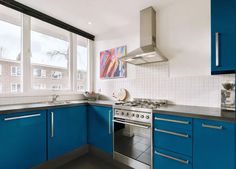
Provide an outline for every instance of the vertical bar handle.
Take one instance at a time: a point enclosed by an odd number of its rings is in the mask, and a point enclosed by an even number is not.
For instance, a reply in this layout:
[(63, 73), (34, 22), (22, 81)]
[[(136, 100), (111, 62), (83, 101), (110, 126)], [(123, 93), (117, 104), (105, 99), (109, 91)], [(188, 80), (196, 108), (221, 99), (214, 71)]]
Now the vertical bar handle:
[(215, 39), (216, 37), (215, 41), (216, 45), (215, 43), (216, 47), (215, 49), (216, 49), (215, 53), (216, 51), (216, 67), (219, 67), (220, 65), (219, 56), (220, 58), (219, 53), (219, 48), (220, 34), (221, 33), (217, 32), (215, 34)]
[(111, 110), (109, 110), (109, 118), (108, 116), (109, 120), (109, 124), (108, 122), (109, 128), (109, 134), (111, 134)]
[(54, 136), (54, 112), (51, 112), (51, 138), (55, 137)]

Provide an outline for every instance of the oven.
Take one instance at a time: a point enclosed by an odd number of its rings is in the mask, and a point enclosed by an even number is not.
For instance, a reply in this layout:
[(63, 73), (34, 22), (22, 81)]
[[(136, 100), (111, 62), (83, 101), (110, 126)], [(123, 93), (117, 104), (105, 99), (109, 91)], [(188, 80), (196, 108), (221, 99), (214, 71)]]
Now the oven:
[(113, 122), (113, 158), (118, 161), (131, 167), (137, 169), (152, 169), (152, 151), (153, 153), (152, 146), (152, 112), (141, 112), (126, 110), (118, 109), (114, 109)]

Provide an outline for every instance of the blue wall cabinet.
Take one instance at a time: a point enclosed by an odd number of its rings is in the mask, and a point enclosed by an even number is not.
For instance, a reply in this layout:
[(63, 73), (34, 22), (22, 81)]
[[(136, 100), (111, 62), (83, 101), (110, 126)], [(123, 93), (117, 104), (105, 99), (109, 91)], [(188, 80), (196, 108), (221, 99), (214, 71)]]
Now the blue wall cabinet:
[(235, 169), (235, 124), (233, 123), (229, 123), (216, 121), (202, 120), (194, 120), (194, 134), (193, 159), (194, 169)]
[(70, 107), (66, 108), (50, 109), (48, 111), (48, 159), (50, 160), (63, 155), (69, 152), (86, 144), (87, 144), (87, 119), (86, 115), (87, 107), (85, 106), (79, 106), (77, 107)]
[(89, 106), (88, 109), (88, 143), (92, 145), (92, 146), (100, 149), (108, 153), (112, 153), (113, 146), (112, 139), (112, 108), (110, 107), (93, 106)]
[(235, 6), (236, 1), (234, 0), (211, 0), (211, 57), (211, 68), (212, 74), (230, 73), (235, 72), (235, 68), (236, 44), (236, 32), (235, 34), (236, 28)]
[(46, 161), (46, 111), (35, 111), (33, 112), (14, 113), (12, 114), (0, 115), (0, 169), (28, 169)]

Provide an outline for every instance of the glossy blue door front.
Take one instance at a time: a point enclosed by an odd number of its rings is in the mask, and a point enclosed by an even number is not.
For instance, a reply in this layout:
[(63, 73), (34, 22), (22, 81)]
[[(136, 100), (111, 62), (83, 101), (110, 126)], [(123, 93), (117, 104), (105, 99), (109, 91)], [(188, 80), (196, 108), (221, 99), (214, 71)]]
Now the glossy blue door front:
[(33, 112), (16, 113), (5, 115), (0, 115), (0, 169), (28, 169), (46, 161), (46, 111), (35, 111)]
[(233, 123), (229, 123), (216, 121), (202, 120), (194, 120), (194, 132), (193, 159), (194, 169), (235, 169), (235, 124)]
[[(231, 73), (235, 72), (235, 67), (236, 45), (236, 32), (235, 34), (236, 29), (236, 25), (235, 9), (235, 5), (236, 1), (234, 0), (211, 0), (211, 66), (212, 74)], [(218, 65), (217, 67), (217, 63), (218, 61)]]
[(69, 152), (86, 144), (87, 144), (87, 117), (86, 113), (87, 107), (85, 106), (79, 106), (77, 107), (70, 107), (66, 108), (50, 109), (48, 111), (48, 159), (50, 160), (63, 155)]
[(88, 143), (92, 145), (92, 146), (100, 149), (108, 153), (112, 153), (113, 148), (112, 139), (112, 108), (110, 107), (90, 106), (88, 106)]

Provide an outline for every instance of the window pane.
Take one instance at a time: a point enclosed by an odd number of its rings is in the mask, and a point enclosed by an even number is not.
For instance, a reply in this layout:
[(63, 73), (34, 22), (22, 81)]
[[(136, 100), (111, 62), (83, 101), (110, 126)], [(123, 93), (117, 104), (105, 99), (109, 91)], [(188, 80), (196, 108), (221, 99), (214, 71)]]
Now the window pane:
[(22, 78), (21, 69), (22, 71), (21, 62), (21, 58), (20, 54), (21, 50), (21, 13), (1, 5), (0, 6), (0, 56), (1, 74), (0, 79), (1, 93), (15, 93), (22, 92)]
[(32, 83), (33, 89), (42, 90), (69, 90), (70, 85), (69, 70), (69, 32), (60, 28), (44, 22), (33, 18), (31, 20), (32, 25), (31, 38), (31, 55), (32, 71)]
[(80, 36), (77, 36), (77, 90), (82, 92), (86, 90), (87, 90), (87, 77), (88, 59), (88, 41), (87, 39)]

